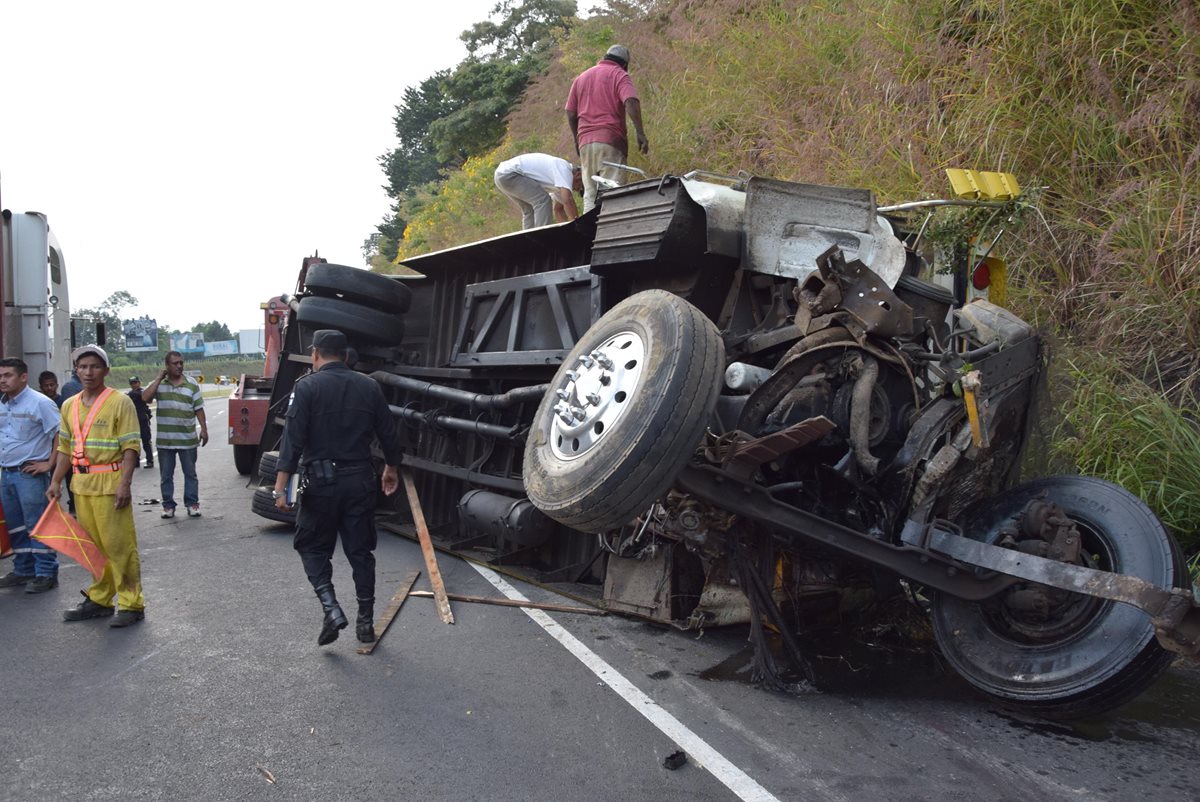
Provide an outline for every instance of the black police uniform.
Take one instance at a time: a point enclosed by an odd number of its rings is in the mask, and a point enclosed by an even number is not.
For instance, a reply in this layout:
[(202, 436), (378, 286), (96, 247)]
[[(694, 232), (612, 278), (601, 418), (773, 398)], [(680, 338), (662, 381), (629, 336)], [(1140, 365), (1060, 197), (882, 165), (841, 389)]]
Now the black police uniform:
[(142, 391), (132, 389), (127, 392), (128, 397), (133, 401), (140, 426), (140, 434), (146, 461), (146, 468), (153, 467), (154, 463), (154, 451), (152, 447), (152, 439), (150, 422), (152, 418), (152, 413), (148, 405), (142, 398)]
[[(294, 542), (307, 575), (326, 611), (326, 626), (318, 643), (331, 642), (346, 622), (333, 594), (331, 559), (339, 532), (344, 552), (351, 565), (359, 606), (359, 640), (374, 640), (371, 624), (374, 597), (376, 530), (373, 517), (379, 480), (370, 462), (370, 444), (377, 437), (387, 465), (399, 466), (401, 454), (394, 421), (380, 386), (367, 376), (355, 372), (342, 362), (331, 362), (296, 382), (289, 408), (276, 470), (290, 474), (299, 472), (304, 486)], [(341, 622), (330, 632), (333, 609)]]

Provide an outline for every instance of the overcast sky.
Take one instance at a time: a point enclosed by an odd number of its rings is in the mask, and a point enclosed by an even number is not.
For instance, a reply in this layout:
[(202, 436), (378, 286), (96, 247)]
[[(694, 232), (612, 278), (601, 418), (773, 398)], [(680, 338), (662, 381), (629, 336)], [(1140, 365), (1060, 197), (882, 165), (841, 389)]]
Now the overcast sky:
[(72, 309), (96, 306), (118, 289), (132, 293), (141, 302), (134, 315), (146, 314), (177, 330), (214, 318), (236, 329), (262, 326), (260, 302), (292, 290), (302, 258), (317, 251), (332, 262), (362, 267), (361, 244), (389, 208), (377, 157), (396, 144), (391, 120), (404, 88), (460, 61), (465, 54), (457, 34), (487, 16), (497, 0), (444, 0), (440, 2), (217, 0), (195, 3), (130, 0), (0, 0), (0, 201), (7, 210), (45, 212), (66, 257)]

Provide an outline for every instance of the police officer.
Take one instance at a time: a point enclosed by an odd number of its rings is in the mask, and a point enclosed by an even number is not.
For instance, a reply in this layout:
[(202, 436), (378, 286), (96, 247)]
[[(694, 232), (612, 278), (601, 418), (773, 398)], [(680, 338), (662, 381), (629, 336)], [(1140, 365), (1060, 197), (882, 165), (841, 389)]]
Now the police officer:
[(331, 559), (339, 531), (343, 550), (351, 566), (358, 600), (357, 638), (366, 644), (375, 640), (373, 624), (376, 531), (374, 520), (377, 481), (370, 459), (370, 444), (377, 437), (386, 461), (381, 484), (384, 494), (393, 495), (399, 484), (398, 467), (401, 455), (393, 418), (378, 383), (350, 369), (345, 362), (349, 345), (343, 332), (325, 328), (314, 333), (312, 344), (313, 371), (295, 384), (282, 439), (273, 494), (279, 510), (291, 510), (286, 491), (292, 473), (299, 472), (303, 487), (303, 503), (299, 510), (294, 545), (323, 608), (324, 618), (317, 645), (332, 643), (349, 623), (333, 592)]
[(127, 394), (134, 404), (138, 419), (145, 458), (145, 468), (154, 468), (154, 454), (150, 424), (153, 414), (142, 395), (143, 390), (139, 376), (131, 376), (129, 380), (130, 388)]

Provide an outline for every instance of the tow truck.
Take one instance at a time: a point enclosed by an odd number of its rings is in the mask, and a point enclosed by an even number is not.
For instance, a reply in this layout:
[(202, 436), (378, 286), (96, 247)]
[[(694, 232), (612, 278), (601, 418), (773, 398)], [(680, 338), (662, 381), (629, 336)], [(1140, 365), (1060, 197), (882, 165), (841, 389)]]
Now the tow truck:
[(261, 304), (264, 315), (264, 348), (265, 354), (263, 374), (258, 376), (240, 375), (235, 388), (228, 398), (229, 442), (233, 447), (234, 462), (239, 475), (250, 475), (258, 463), (258, 450), (267, 418), (270, 401), (281, 350), (281, 337), (289, 309), (287, 295), (278, 295)]

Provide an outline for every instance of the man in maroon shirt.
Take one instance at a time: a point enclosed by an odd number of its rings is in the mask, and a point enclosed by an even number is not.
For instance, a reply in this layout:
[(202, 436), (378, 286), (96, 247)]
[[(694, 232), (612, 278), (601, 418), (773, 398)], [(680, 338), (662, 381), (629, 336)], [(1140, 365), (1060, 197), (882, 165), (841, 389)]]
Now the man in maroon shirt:
[(597, 188), (592, 176), (597, 175), (615, 181), (620, 180), (620, 171), (603, 165), (603, 161), (625, 164), (628, 153), (626, 114), (633, 121), (640, 153), (647, 154), (650, 147), (643, 128), (639, 98), (627, 71), (630, 56), (627, 47), (614, 44), (597, 64), (577, 76), (571, 86), (566, 105), (567, 117), (581, 161), (584, 193), (584, 213), (595, 206)]

